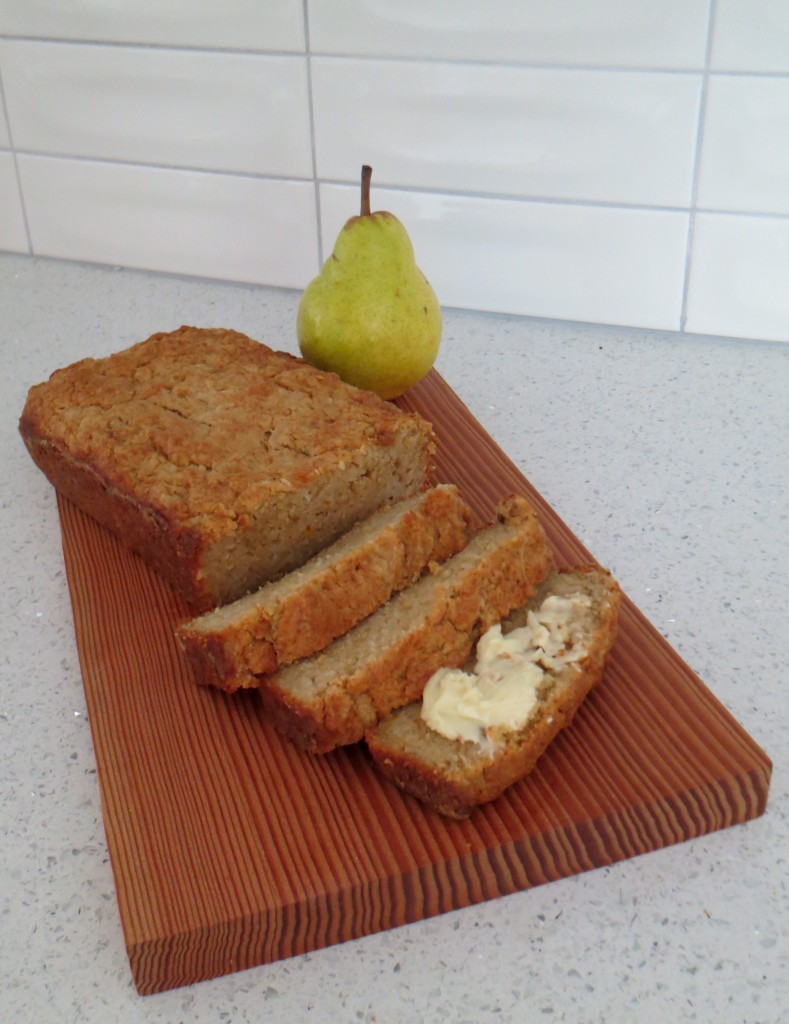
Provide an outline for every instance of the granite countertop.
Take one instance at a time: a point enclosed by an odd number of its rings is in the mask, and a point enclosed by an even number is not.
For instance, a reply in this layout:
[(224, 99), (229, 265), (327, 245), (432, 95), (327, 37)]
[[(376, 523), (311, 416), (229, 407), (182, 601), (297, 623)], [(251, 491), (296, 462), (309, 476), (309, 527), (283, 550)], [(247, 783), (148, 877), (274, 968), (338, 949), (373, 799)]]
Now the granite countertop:
[(141, 998), (134, 989), (125, 952), (103, 829), (94, 755), (76, 651), (54, 493), (26, 453), (16, 430), (27, 389), (58, 367), (88, 355), (103, 355), (181, 323), (232, 327), (295, 353), (296, 293), (0, 254), (3, 490), (0, 529), (5, 576), (0, 623), (3, 868), (0, 944), (0, 1020), (41, 1024), (277, 1022), (497, 1022), (530, 1019), (588, 1024), (667, 1020), (779, 1024), (789, 1011), (789, 828), (786, 610), (788, 606), (789, 346), (447, 311), (438, 369), (498, 443), (691, 667), (774, 761), (768, 812), (751, 822), (612, 866), (405, 927), (168, 993)]

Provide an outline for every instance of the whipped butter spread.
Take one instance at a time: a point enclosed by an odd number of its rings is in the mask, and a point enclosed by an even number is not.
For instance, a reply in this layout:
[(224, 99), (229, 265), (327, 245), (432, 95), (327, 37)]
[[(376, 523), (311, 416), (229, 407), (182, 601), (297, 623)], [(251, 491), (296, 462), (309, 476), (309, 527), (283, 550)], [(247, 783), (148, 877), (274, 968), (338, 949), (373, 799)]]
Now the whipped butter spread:
[(447, 738), (466, 740), (481, 744), (491, 740), (501, 731), (516, 731), (524, 726), (539, 703), (539, 689), (547, 675), (579, 660), (585, 654), (584, 627), (588, 617), (584, 613), (593, 603), (588, 595), (579, 593), (566, 596), (550, 595), (539, 608), (528, 612), (526, 625), (503, 634), (500, 624), (493, 626), (478, 640), (474, 672), (444, 668), (437, 670), (427, 683), (423, 696), (422, 717), (429, 727)]

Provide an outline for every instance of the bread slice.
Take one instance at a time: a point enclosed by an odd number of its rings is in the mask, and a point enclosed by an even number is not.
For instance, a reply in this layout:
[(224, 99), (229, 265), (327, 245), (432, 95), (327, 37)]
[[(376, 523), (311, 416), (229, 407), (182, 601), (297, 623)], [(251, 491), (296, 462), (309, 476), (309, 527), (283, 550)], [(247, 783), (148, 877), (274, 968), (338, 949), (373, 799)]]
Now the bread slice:
[(471, 513), (455, 485), (443, 484), (378, 510), (300, 568), (242, 598), (179, 626), (176, 631), (197, 681), (229, 691), (260, 686), (260, 677), (319, 651), (383, 605), (395, 593), (414, 583), (431, 563), (444, 561), (464, 548), (471, 535)]
[(524, 601), (553, 564), (553, 557), (541, 525), (527, 500), (513, 495), (500, 505), (498, 522), (475, 533), (465, 549), (416, 582), (322, 652), (261, 679), (259, 692), (264, 706), (276, 727), (307, 751), (324, 754), (338, 746), (357, 742), (379, 718), (419, 697), (428, 678), (441, 665), (463, 665), (480, 633)]
[(420, 799), (435, 811), (454, 818), (466, 818), (476, 806), (497, 798), (505, 789), (528, 774), (560, 730), (569, 725), (577, 708), (602, 677), (607, 656), (615, 637), (621, 590), (609, 573), (593, 566), (572, 571), (554, 572), (537, 589), (525, 607), (513, 612), (501, 626), (504, 635), (527, 622), (527, 611), (537, 609), (548, 595), (586, 594), (592, 601), (578, 621), (580, 660), (566, 662), (562, 667), (547, 669), (537, 689), (537, 702), (524, 726), (513, 731), (497, 725), (478, 741), (446, 737), (429, 726), (422, 716), (422, 701), (417, 701), (381, 720), (367, 731), (366, 740), (372, 758), (384, 775), (402, 790)]
[(117, 535), (172, 584), (195, 613), (228, 602), (298, 566), (380, 506), (421, 491), (427, 481), (434, 447), (432, 427), (425, 421), (302, 361), (231, 330), (184, 327), (150, 338), (104, 359), (84, 359), (54, 373), (49, 380), (30, 389), (19, 427), (32, 458), (59, 491)]

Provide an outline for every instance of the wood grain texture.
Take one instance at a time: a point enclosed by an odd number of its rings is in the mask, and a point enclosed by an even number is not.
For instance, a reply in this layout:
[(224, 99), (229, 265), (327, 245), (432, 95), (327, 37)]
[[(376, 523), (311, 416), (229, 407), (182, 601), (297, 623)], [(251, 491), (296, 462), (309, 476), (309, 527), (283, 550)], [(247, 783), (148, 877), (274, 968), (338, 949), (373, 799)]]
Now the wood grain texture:
[[(772, 768), (768, 758), (626, 597), (623, 603), (620, 630), (605, 679), (528, 778), (462, 823), (440, 818), (380, 779), (361, 745), (318, 758), (305, 755), (279, 737), (265, 720), (254, 693), (231, 695), (195, 686), (173, 635), (173, 625), (188, 614), (175, 595), (133, 554), (70, 503), (59, 498), (65, 560), (121, 920), (134, 981), (141, 993), (157, 992), (355, 938), (605, 865), (756, 817), (765, 810)], [(480, 519), (489, 519), (499, 498), (515, 490), (533, 501), (562, 565), (593, 561), (592, 557), (434, 371), (399, 403), (430, 418), (438, 435), (437, 479), (456, 482)]]

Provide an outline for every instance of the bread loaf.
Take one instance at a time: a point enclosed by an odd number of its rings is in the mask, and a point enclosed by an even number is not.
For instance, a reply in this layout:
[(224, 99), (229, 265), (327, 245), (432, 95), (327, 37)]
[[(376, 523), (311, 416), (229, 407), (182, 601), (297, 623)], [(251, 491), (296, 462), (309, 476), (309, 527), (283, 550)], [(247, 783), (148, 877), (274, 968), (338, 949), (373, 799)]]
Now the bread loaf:
[(513, 496), (500, 505), (498, 522), (476, 533), (465, 549), (416, 582), (322, 652), (261, 679), (259, 692), (265, 708), (277, 728), (309, 752), (321, 753), (361, 740), (366, 729), (394, 709), (417, 699), (428, 678), (438, 666), (463, 664), (479, 634), (525, 600), (554, 562), (545, 534), (531, 506), (521, 497)]
[[(540, 608), (547, 597), (569, 598), (575, 594), (586, 600), (571, 631), (571, 638), (559, 641), (565, 646), (556, 657), (546, 659), (549, 665), (535, 684), (534, 703), (525, 723), (514, 729), (499, 725), (489, 726), (473, 739), (444, 735), (425, 721), (422, 701), (417, 701), (380, 720), (366, 732), (366, 741), (374, 762), (392, 783), (442, 814), (456, 818), (467, 817), (474, 808), (501, 795), (509, 786), (526, 776), (561, 729), (567, 726), (592, 687), (600, 681), (616, 630), (620, 591), (610, 574), (598, 568), (588, 567), (574, 571), (552, 573), (537, 589), (526, 606), (511, 614), (501, 626), (504, 637), (531, 622), (527, 614)], [(450, 731), (466, 732), (475, 724), (470, 710), (476, 707), (466, 695), (464, 704), (459, 700), (439, 722), (451, 725)], [(540, 628), (539, 622), (531, 632), (532, 640)], [(493, 676), (493, 686), (502, 684)], [(452, 712), (461, 717), (455, 722)]]
[(232, 600), (299, 565), (380, 506), (418, 492), (425, 484), (433, 449), (432, 431), (428, 423), (301, 361), (233, 331), (186, 327), (160, 334), (107, 358), (77, 361), (30, 390), (19, 427), (31, 455), (56, 488), (139, 553), (177, 589), (193, 611), (204, 611)]
[(463, 549), (471, 535), (471, 514), (455, 485), (441, 485), (378, 510), (300, 568), (246, 596), (179, 626), (176, 631), (198, 682), (213, 685), (228, 691), (260, 686), (260, 677), (317, 652), (382, 606), (393, 594), (414, 583), (431, 563), (443, 561)]

